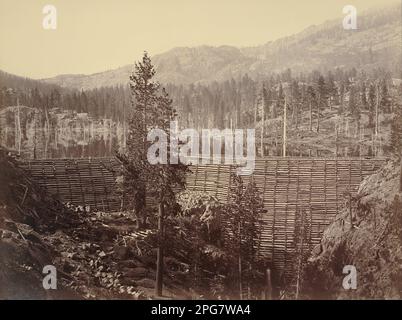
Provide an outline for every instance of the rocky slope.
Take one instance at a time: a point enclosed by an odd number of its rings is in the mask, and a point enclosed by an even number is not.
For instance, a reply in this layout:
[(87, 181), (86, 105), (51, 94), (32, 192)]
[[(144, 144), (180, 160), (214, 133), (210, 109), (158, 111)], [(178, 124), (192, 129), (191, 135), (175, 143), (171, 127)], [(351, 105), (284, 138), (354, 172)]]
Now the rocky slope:
[[(399, 191), (400, 175), (400, 163), (391, 161), (377, 173), (365, 179), (360, 188), (358, 194), (350, 203), (346, 203), (345, 208), (335, 219), (325, 232), (320, 246), (315, 249), (306, 268), (305, 275), (304, 295), (308, 298), (333, 299), (402, 299), (402, 195)], [(346, 275), (342, 272), (345, 265), (352, 265), (356, 267), (357, 275), (357, 289), (344, 290), (342, 283)]]

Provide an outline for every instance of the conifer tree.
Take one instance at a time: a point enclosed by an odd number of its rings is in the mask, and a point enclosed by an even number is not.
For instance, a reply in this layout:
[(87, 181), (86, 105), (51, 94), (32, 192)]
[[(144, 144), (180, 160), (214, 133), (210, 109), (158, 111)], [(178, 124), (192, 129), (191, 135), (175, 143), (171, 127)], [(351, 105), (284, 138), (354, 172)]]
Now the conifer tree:
[(344, 111), (344, 107), (345, 91), (345, 86), (343, 82), (340, 83), (339, 94), (339, 105), (340, 103), (338, 110), (338, 115), (343, 115)]
[(280, 83), (277, 95), (276, 103), (274, 105), (273, 103), (272, 116), (273, 119), (277, 117), (278, 115), (278, 110), (281, 110), (283, 107), (284, 99), (284, 95), (282, 83)]
[(146, 187), (147, 177), (146, 172), (149, 172), (150, 167), (146, 157), (147, 147), (147, 136), (148, 126), (151, 122), (156, 112), (157, 94), (160, 85), (152, 80), (156, 73), (146, 52), (141, 61), (135, 64), (135, 71), (130, 77), (130, 86), (132, 94), (132, 108), (128, 126), (128, 134), (125, 154), (118, 154), (118, 158), (122, 161), (124, 173), (124, 201), (126, 208), (133, 210), (137, 220), (137, 225), (140, 229), (145, 227), (147, 219), (146, 206)]
[(381, 109), (384, 111), (382, 112), (389, 113), (391, 110), (391, 99), (388, 88), (386, 80), (384, 79), (381, 83), (380, 103)]
[(353, 86), (350, 87), (349, 98), (349, 111), (352, 116), (355, 120), (356, 122), (357, 134), (358, 133), (360, 129), (360, 121), (361, 117), (360, 106), (357, 100), (356, 95), (356, 88)]
[(402, 105), (399, 103), (396, 107), (395, 114), (392, 120), (391, 125), (391, 135), (390, 142), (391, 152), (397, 157), (401, 157), (402, 155)]
[[(157, 257), (156, 294), (162, 295), (163, 269), (163, 242), (165, 213), (171, 211), (175, 204), (175, 197), (174, 190), (184, 186), (186, 173), (188, 169), (186, 165), (170, 163), (172, 154), (169, 146), (172, 135), (170, 124), (176, 117), (176, 112), (172, 106), (172, 101), (164, 88), (161, 89), (159, 83), (154, 81), (155, 71), (150, 59), (145, 51), (142, 61), (135, 64), (135, 70), (130, 79), (130, 84), (133, 96), (133, 108), (129, 124), (129, 133), (126, 153), (119, 155), (124, 167), (124, 182), (125, 190), (139, 222), (139, 227), (145, 227), (147, 215), (146, 196), (150, 196), (158, 202), (158, 224), (159, 236)], [(154, 141), (148, 141), (148, 134), (151, 129), (159, 129), (166, 134), (166, 144), (160, 146), (166, 148), (166, 160), (170, 162), (161, 161), (155, 164), (150, 163), (147, 157), (148, 149)], [(158, 150), (159, 155), (164, 150)]]
[(375, 122), (374, 124), (375, 114), (376, 97), (375, 86), (372, 84), (370, 84), (368, 94), (368, 101), (369, 119), (368, 126), (372, 131), (374, 135), (375, 132)]
[(402, 192), (402, 106), (401, 99), (400, 95), (397, 95), (397, 100), (393, 107), (394, 111), (394, 116), (391, 123), (390, 149), (394, 157), (399, 160), (401, 164), (400, 169), (400, 178), (399, 191)]
[(363, 110), (367, 110), (367, 102), (366, 89), (366, 85), (364, 81), (363, 80), (361, 85), (360, 92), (360, 101), (362, 109)]
[(328, 92), (324, 77), (321, 74), (318, 79), (316, 87), (318, 99), (317, 106), (317, 132), (319, 132), (320, 128), (321, 109), (325, 109), (325, 108), (327, 104), (328, 94)]
[(229, 200), (225, 212), (227, 224), (224, 246), (227, 252), (231, 252), (234, 256), (233, 267), (232, 273), (234, 280), (237, 280), (240, 297), (242, 299), (243, 284), (247, 283), (249, 285), (258, 283), (257, 279), (260, 273), (258, 272), (260, 268), (259, 253), (261, 234), (261, 216), (264, 211), (263, 203), (255, 183), (252, 181), (245, 185), (242, 178), (236, 175), (231, 175), (232, 183), (229, 192)]
[(313, 109), (316, 102), (316, 95), (314, 90), (312, 86), (308, 86), (307, 91), (307, 102), (309, 109), (309, 118), (310, 116), (309, 125), (309, 130), (312, 131), (313, 112)]

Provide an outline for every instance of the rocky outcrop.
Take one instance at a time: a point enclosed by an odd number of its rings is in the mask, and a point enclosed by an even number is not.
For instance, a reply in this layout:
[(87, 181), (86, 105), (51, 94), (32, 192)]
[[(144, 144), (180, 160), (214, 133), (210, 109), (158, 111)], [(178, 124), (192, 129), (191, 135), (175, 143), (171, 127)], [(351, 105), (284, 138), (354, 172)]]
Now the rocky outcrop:
[[(402, 195), (399, 191), (400, 163), (391, 161), (377, 173), (365, 179), (359, 188), (358, 195), (345, 203), (343, 211), (337, 215), (334, 221), (325, 231), (320, 245), (314, 250), (304, 273), (305, 283), (303, 292), (305, 298), (334, 299), (402, 299)], [(345, 289), (343, 285), (344, 278), (350, 273), (342, 271), (346, 265), (355, 266), (357, 273), (357, 282), (356, 289)]]

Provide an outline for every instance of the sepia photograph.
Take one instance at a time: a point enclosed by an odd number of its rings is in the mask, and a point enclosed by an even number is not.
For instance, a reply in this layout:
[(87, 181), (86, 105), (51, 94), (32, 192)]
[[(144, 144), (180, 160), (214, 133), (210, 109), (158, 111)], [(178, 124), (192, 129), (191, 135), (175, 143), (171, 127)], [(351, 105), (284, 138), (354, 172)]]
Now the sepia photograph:
[[(402, 9), (400, 0), (149, 0), (0, 0), (0, 300), (136, 300), (136, 305), (154, 300), (145, 313), (156, 318), (166, 316), (182, 317), (194, 315), (253, 315), (253, 301), (284, 300), (402, 300)], [(192, 305), (177, 305), (178, 301), (198, 301)]]

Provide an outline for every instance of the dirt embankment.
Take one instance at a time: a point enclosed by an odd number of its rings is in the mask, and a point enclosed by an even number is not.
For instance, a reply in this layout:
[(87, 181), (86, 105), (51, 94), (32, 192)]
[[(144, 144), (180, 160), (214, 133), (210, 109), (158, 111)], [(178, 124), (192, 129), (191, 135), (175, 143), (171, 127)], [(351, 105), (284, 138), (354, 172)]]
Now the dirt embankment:
[(42, 284), (44, 266), (53, 264), (55, 253), (53, 249), (44, 239), (44, 234), (50, 233), (60, 228), (69, 228), (78, 222), (77, 216), (64, 207), (62, 203), (47, 195), (43, 191), (30, 181), (14, 160), (8, 156), (5, 150), (0, 149), (0, 175), (1, 179), (0, 186), (0, 298), (40, 298), (55, 297), (59, 294), (71, 295), (66, 291), (60, 290), (56, 292), (44, 290)]
[[(400, 163), (391, 161), (377, 173), (365, 179), (361, 185), (357, 196), (346, 203), (343, 211), (338, 214), (334, 221), (325, 232), (320, 246), (315, 248), (305, 271), (304, 295), (308, 298), (333, 299), (402, 299), (402, 195), (399, 191), (400, 175)], [(357, 284), (356, 289), (345, 290), (343, 286), (343, 279), (349, 272), (342, 273), (345, 265), (355, 266), (357, 273)]]

